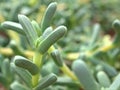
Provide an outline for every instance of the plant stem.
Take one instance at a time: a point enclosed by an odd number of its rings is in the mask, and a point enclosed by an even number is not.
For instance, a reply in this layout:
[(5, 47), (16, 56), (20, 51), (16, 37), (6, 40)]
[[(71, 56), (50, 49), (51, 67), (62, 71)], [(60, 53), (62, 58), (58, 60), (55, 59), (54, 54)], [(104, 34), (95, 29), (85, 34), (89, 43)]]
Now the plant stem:
[(106, 45), (98, 48), (97, 50), (93, 51), (88, 51), (84, 54), (88, 57), (91, 57), (99, 52), (106, 52), (116, 47), (115, 45), (111, 44), (110, 45)]
[(33, 57), (33, 63), (35, 64), (40, 68), (42, 64), (42, 57), (43, 55), (36, 51)]
[(55, 50), (55, 47), (53, 45), (49, 48), (48, 52), (49, 54)]
[(35, 87), (37, 85), (40, 78), (40, 74), (39, 73), (37, 74), (32, 76), (32, 86)]
[[(64, 72), (62, 73), (64, 73), (70, 77), (74, 80), (75, 80), (76, 82), (77, 78), (74, 74), (67, 66), (63, 61), (63, 66), (59, 68)], [(54, 46), (51, 46), (49, 50), (48, 51), (49, 54), (53, 51), (55, 50)]]
[(72, 71), (68, 68), (66, 64), (64, 63), (62, 67), (59, 68), (64, 72), (62, 73), (64, 73), (70, 77), (72, 77), (70, 78), (76, 81), (79, 80), (77, 78)]
[[(33, 57), (33, 63), (36, 64), (39, 68), (40, 70), (42, 66), (42, 57), (43, 55), (36, 51)], [(33, 87), (37, 85), (40, 78), (40, 73), (37, 74), (32, 76), (32, 83)]]

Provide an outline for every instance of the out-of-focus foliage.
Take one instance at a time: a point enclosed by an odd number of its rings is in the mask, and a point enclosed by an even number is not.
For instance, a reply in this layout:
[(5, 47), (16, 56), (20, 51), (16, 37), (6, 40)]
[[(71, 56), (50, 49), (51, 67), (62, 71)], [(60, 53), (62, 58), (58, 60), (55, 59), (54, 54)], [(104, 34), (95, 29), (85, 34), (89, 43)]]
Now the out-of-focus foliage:
[[(120, 7), (119, 9), (120, 1), (118, 0), (0, 0), (0, 90), (3, 86), (3, 88), (15, 90), (19, 89), (18, 90), (39, 90), (40, 88), (46, 90), (119, 90), (120, 88), (120, 54), (120, 31)], [(53, 6), (48, 9), (48, 5), (54, 1), (57, 2), (57, 7), (55, 2)], [(64, 38), (60, 39), (64, 34), (65, 34)], [(63, 24), (65, 26), (59, 26)], [(37, 84), (33, 81), (37, 81)], [(67, 33), (65, 33), (67, 28)], [(40, 79), (38, 83), (38, 78)], [(40, 72), (40, 75), (37, 73)], [(51, 30), (55, 30), (54, 32)], [(32, 68), (28, 66), (34, 67)], [(56, 40), (61, 39), (58, 41)]]

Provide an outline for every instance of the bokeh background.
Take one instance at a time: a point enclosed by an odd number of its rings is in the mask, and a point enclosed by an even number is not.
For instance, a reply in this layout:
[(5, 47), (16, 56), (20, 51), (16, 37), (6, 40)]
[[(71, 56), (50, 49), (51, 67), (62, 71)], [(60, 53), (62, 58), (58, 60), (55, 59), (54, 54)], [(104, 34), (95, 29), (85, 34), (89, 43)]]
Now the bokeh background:
[[(72, 62), (80, 57), (81, 57), (81, 53), (87, 50), (88, 50), (89, 45), (96, 45), (95, 49), (100, 47), (100, 46), (104, 44), (105, 45), (109, 44), (113, 39), (116, 34), (115, 31), (112, 26), (113, 21), (117, 19), (120, 19), (120, 1), (118, 0), (0, 0), (0, 24), (5, 21), (11, 21), (18, 22), (18, 14), (23, 14), (30, 18), (32, 20), (33, 20), (37, 21), (40, 26), (41, 20), (42, 18), (46, 8), (52, 2), (56, 2), (58, 3), (57, 10), (51, 23), (51, 26), (54, 28), (61, 25), (65, 25), (66, 26), (68, 30), (66, 35), (56, 43), (62, 55), (65, 60), (65, 62), (71, 69), (71, 66)], [(11, 40), (14, 40), (18, 46), (25, 50), (31, 50), (27, 43), (26, 42), (23, 37), (18, 34), (17, 33), (10, 30), (6, 30), (0, 26), (0, 59), (1, 57), (0, 64), (0, 68), (2, 64), (2, 62), (5, 58), (9, 58), (11, 61), (11, 59), (15, 54), (11, 49), (10, 44), (11, 46)], [(120, 48), (116, 48), (111, 50), (104, 53), (101, 53), (98, 55), (96, 57), (109, 65), (113, 66), (116, 70), (120, 71), (120, 54), (119, 56)], [(48, 72), (53, 72), (57, 74), (58, 76), (61, 72), (58, 69), (54, 64), (55, 63), (48, 61), (50, 62), (45, 65), (50, 69)], [(94, 43), (92, 41), (93, 37), (93, 33), (99, 29), (99, 32)], [(88, 62), (87, 62), (93, 69), (94, 65), (95, 64), (92, 65)], [(31, 57), (33, 52), (29, 52), (30, 57)], [(45, 71), (44, 73), (43, 71), (43, 75), (46, 75)], [(0, 90), (3, 90), (1, 85)], [(52, 63), (54, 67), (51, 66)], [(0, 74), (2, 74), (1, 70)], [(65, 89), (61, 89), (59, 90), (63, 90)], [(70, 90), (70, 89), (71, 88), (67, 89)]]

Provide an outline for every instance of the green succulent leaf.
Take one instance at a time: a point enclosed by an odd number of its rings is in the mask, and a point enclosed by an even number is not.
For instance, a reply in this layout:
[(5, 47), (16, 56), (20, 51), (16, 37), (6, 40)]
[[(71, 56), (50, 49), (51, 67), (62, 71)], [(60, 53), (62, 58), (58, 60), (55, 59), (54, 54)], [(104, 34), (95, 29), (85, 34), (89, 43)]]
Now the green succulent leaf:
[(108, 89), (109, 90), (120, 90), (120, 74), (118, 74), (113, 82)]
[(99, 71), (97, 74), (97, 78), (99, 82), (99, 84), (103, 87), (109, 87), (111, 83), (109, 78), (105, 72), (103, 71)]
[(16, 66), (23, 68), (27, 70), (33, 75), (37, 74), (38, 72), (39, 74), (39, 68), (33, 63), (29, 60), (21, 56), (15, 56), (14, 58), (14, 62)]
[(36, 30), (34, 30), (34, 28), (30, 20), (29, 21), (29, 17), (28, 19), (25, 15), (18, 15), (19, 22), (22, 26), (27, 38), (27, 39), (32, 47), (35, 48), (34, 45), (35, 45), (35, 41), (38, 37)]
[(50, 47), (52, 45), (58, 40), (62, 37), (63, 37), (67, 30), (65, 26), (59, 26), (59, 27), (52, 31), (47, 37), (42, 40), (39, 46), (39, 52), (43, 54), (46, 52), (47, 52), (47, 51)]
[(25, 84), (26, 86), (31, 87), (32, 87), (32, 77), (30, 73), (26, 70), (22, 68), (20, 68), (14, 65), (16, 64), (12, 63), (11, 62), (11, 67), (12, 69), (20, 78)]
[(3, 28), (12, 30), (19, 33), (19, 34), (24, 35), (25, 35), (25, 33), (21, 25), (18, 23), (13, 22), (9, 21), (6, 21), (1, 24), (1, 25)]
[(118, 46), (119, 46), (119, 42), (120, 34), (120, 20), (116, 19), (113, 23), (112, 25), (116, 32), (116, 34), (114, 38), (113, 43), (114, 44)]
[(46, 76), (42, 79), (40, 81), (37, 87), (36, 86), (34, 90), (41, 90), (45, 88), (46, 88), (54, 83), (55, 83), (55, 82), (57, 79), (56, 75), (52, 73), (53, 74), (50, 74)]
[(11, 71), (9, 59), (5, 59), (2, 63), (1, 69), (2, 71), (3, 76), (5, 77), (8, 83), (11, 83), (13, 79), (12, 71)]
[(35, 21), (33, 21), (31, 22), (34, 28), (34, 30), (36, 30), (38, 36), (41, 36), (42, 32), (40, 28), (38, 23)]
[(120, 33), (120, 20), (116, 19), (116, 21), (115, 19), (112, 25), (114, 29), (115, 29), (117, 33)]
[(57, 80), (54, 85), (58, 85), (71, 87), (78, 87), (79, 89), (80, 85), (78, 81), (74, 81), (70, 79), (72, 78), (64, 77), (58, 77)]
[(108, 75), (112, 77), (117, 75), (118, 74), (117, 70), (113, 67), (106, 63), (102, 62), (102, 65), (104, 70)]
[(36, 48), (37, 48), (43, 39), (41, 35), (40, 37), (38, 37), (35, 43)]
[(12, 83), (10, 87), (11, 87), (12, 90), (32, 90), (19, 83), (15, 81), (15, 82)]
[(49, 28), (46, 28), (42, 35), (42, 37), (43, 39), (47, 37), (53, 30), (53, 28), (51, 27), (47, 27)]
[(93, 28), (93, 32), (90, 44), (90, 46), (94, 45), (98, 38), (100, 29), (100, 25), (99, 24), (95, 24)]
[(95, 80), (89, 70), (85, 63), (81, 60), (77, 60), (73, 62), (72, 68), (75, 74), (78, 78), (80, 82), (83, 86), (85, 90), (99, 90), (98, 87), (98, 86)]
[(59, 51), (57, 49), (55, 50), (52, 52), (51, 51), (51, 55), (53, 59), (57, 66), (58, 65), (60, 67), (64, 66), (63, 65), (63, 61)]
[(44, 15), (42, 20), (41, 25), (42, 32), (44, 32), (45, 29), (50, 26), (51, 21), (53, 16), (54, 15), (57, 8), (57, 4), (58, 3), (54, 2), (50, 4), (47, 8)]
[(48, 27), (44, 32), (42, 35), (42, 36), (39, 37), (36, 41), (35, 46), (38, 47), (42, 40), (45, 38), (53, 31), (52, 27)]
[(24, 3), (23, 2), (22, 0), (20, 3), (15, 3), (17, 4), (13, 5), (14, 6), (10, 8), (12, 9), (9, 14), (10, 15), (8, 15), (11, 21), (19, 22), (18, 21), (18, 17), (17, 19), (18, 12), (19, 14), (21, 10)]
[(106, 72), (108, 76), (113, 77), (117, 75), (118, 73), (116, 69), (110, 65), (106, 63), (101, 60), (99, 60), (96, 58), (90, 58), (90, 60), (93, 64), (97, 65), (101, 65), (101, 68)]
[(22, 48), (17, 45), (17, 43), (13, 40), (11, 40), (9, 44), (9, 46), (13, 51), (15, 54), (19, 55), (24, 56), (24, 53)]

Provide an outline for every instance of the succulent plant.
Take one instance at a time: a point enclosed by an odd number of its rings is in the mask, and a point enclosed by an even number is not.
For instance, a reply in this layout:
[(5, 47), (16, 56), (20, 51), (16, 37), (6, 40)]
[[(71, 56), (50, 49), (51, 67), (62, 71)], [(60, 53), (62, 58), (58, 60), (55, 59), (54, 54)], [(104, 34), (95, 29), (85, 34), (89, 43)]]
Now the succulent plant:
[[(17, 33), (18, 37), (21, 41), (17, 42), (11, 39), (10, 39), (9, 43), (7, 47), (0, 47), (0, 52), (2, 52), (3, 56), (0, 56), (0, 85), (4, 86), (8, 90), (120, 90), (120, 74), (119, 72), (120, 66), (118, 65), (120, 56), (119, 55), (120, 50), (119, 49), (119, 39), (120, 31), (119, 33), (120, 26), (120, 22), (118, 19), (113, 22), (112, 27), (115, 31), (114, 37), (107, 35), (102, 35), (101, 26), (100, 22), (95, 23), (92, 28), (87, 26), (91, 23), (84, 20), (83, 19), (83, 23), (79, 22), (80, 26), (73, 27), (77, 24), (75, 21), (85, 16), (86, 8), (82, 8), (83, 10), (77, 10), (79, 5), (73, 8), (71, 6), (67, 6), (73, 10), (73, 11), (63, 15), (63, 20), (70, 21), (69, 23), (66, 23), (68, 27), (64, 25), (59, 25), (58, 18), (56, 19), (58, 23), (52, 22), (56, 25), (51, 25), (52, 20), (55, 13), (57, 9), (57, 2), (53, 2), (49, 4), (44, 13), (40, 24), (35, 20), (29, 19), (29, 15), (36, 10), (36, 7), (34, 7), (35, 10), (28, 12), (26, 15), (22, 14), (18, 14), (19, 10), (26, 2), (22, 2), (17, 8), (17, 6), (12, 14), (11, 18), (6, 21), (2, 22), (0, 27), (4, 30), (11, 30)], [(67, 36), (63, 39), (61, 47), (58, 46), (59, 42), (65, 35)], [(69, 54), (71, 57), (69, 58), (67, 53), (72, 51), (76, 53)], [(68, 19), (73, 13), (75, 13), (75, 17)], [(29, 6), (32, 6), (32, 0), (30, 0)], [(90, 6), (95, 4), (91, 1)], [(72, 28), (67, 34), (67, 29), (69, 29)], [(37, 10), (38, 9), (40, 2), (37, 5)], [(19, 19), (13, 19), (14, 16), (18, 18)], [(78, 47), (74, 46), (78, 42)], [(73, 37), (73, 32), (76, 34)], [(69, 50), (66, 49), (67, 45)], [(57, 14), (60, 14), (60, 10)], [(91, 28), (93, 31), (89, 31)], [(25, 43), (26, 47), (23, 47)], [(61, 11), (64, 13), (65, 11)], [(71, 24), (70, 26), (69, 28), (69, 24)], [(76, 13), (74, 11), (78, 12)]]

